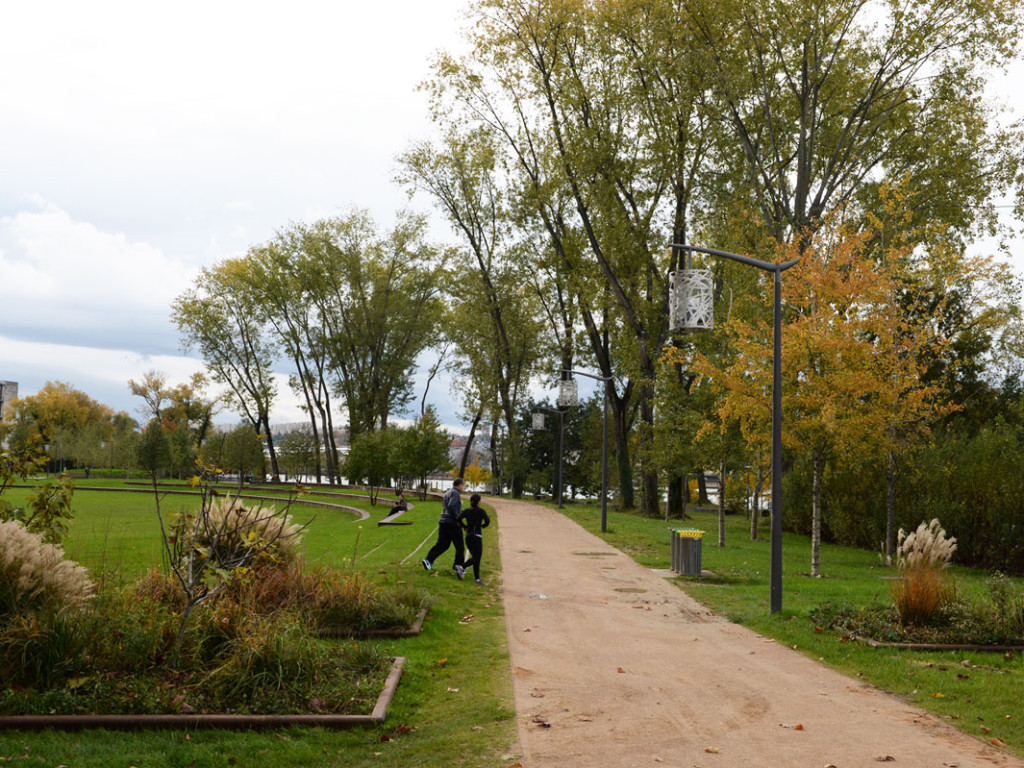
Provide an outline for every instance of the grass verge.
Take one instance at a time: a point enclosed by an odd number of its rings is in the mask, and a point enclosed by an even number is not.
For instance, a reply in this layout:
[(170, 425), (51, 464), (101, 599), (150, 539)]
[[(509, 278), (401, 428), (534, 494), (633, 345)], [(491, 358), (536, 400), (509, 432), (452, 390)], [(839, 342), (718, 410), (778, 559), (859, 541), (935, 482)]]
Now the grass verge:
[[(485, 541), (486, 587), (456, 579), (445, 566), (428, 575), (418, 563), (434, 539), (439, 504), (414, 502), (417, 508), (406, 514), (412, 525), (377, 527), (376, 520), (390, 513), (390, 505), (376, 505), (371, 520), (359, 524), (352, 516), (294, 507), (293, 517), (317, 516), (306, 537), (306, 557), (313, 561), (358, 568), (377, 580), (425, 587), (433, 597), (432, 607), (419, 637), (367, 641), (389, 656), (406, 656), (405, 672), (385, 723), (375, 728), (339, 731), (310, 728), (293, 728), (263, 732), (165, 731), (0, 732), (0, 762), (25, 759), (34, 764), (82, 767), (135, 766), (142, 768), (208, 768), (230, 766), (316, 766), (356, 768), (387, 765), (429, 768), (443, 764), (469, 768), (505, 766), (518, 760), (516, 725), (503, 611), (497, 586), (500, 563), (497, 542), (497, 515)], [(159, 554), (152, 500), (128, 504), (131, 494), (75, 495), (76, 518), (66, 548), (87, 567), (124, 573), (144, 571)], [(130, 526), (132, 545), (124, 544), (120, 534), (126, 524)], [(439, 565), (450, 563), (447, 554)]]
[[(893, 693), (933, 713), (974, 737), (1024, 757), (1024, 720), (1019, 701), (1024, 679), (1024, 659), (1013, 652), (916, 651), (869, 647), (817, 626), (810, 613), (825, 602), (858, 608), (889, 603), (895, 570), (881, 564), (877, 553), (824, 543), (821, 550), (823, 578), (810, 578), (811, 547), (808, 537), (783, 534), (783, 610), (772, 617), (769, 610), (769, 530), (763, 527), (757, 541), (750, 541), (748, 521), (741, 516), (727, 516), (726, 548), (718, 548), (718, 513), (695, 511), (687, 521), (666, 521), (608, 510), (608, 532), (600, 533), (600, 511), (596, 505), (568, 505), (562, 512), (647, 567), (669, 569), (670, 527), (695, 527), (705, 531), (702, 548), (702, 567), (715, 575), (703, 579), (675, 577), (677, 585), (716, 613), (790, 646), (835, 669)], [(949, 571), (962, 595), (984, 595), (989, 572), (952, 566)], [(1015, 578), (1014, 584), (1019, 592), (1023, 581)]]

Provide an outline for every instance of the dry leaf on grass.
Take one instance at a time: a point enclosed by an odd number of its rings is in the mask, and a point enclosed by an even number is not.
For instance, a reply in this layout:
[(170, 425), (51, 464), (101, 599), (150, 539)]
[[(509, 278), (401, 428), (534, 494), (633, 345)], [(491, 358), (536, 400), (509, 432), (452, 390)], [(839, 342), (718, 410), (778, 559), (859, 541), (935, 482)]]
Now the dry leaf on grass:
[(1001, 739), (997, 738), (990, 739), (991, 744), (998, 747), (1006, 747), (1006, 742)]

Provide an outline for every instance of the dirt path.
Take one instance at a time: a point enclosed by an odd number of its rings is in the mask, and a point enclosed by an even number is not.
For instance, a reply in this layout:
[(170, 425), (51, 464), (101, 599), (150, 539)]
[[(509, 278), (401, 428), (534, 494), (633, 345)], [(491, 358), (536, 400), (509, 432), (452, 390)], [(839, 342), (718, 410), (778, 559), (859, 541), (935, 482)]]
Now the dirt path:
[(659, 575), (643, 567), (557, 513), (525, 502), (491, 500), (499, 516), (503, 587), (523, 768), (711, 767), (732, 768), (863, 768), (885, 762), (900, 768), (1024, 768), (1024, 761), (974, 740), (912, 705), (822, 666), (799, 653), (713, 615)]

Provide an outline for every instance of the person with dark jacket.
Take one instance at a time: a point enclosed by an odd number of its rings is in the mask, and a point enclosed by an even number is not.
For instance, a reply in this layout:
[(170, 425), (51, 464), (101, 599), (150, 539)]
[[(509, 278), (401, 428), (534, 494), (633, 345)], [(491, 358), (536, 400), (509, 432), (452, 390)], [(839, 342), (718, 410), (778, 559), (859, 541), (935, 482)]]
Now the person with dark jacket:
[(463, 540), (462, 529), (458, 521), (462, 506), (460, 494), (464, 485), (464, 478), (455, 478), (452, 487), (444, 495), (442, 502), (442, 510), (438, 523), (438, 540), (421, 563), (427, 571), (432, 570), (436, 559), (454, 544), (455, 548), (455, 561), (453, 570), (460, 580), (464, 578), (465, 574), (464, 562), (465, 552)]
[(483, 547), (482, 529), (489, 526), (490, 520), (485, 510), (479, 506), (481, 499), (479, 494), (474, 493), (470, 498), (470, 507), (459, 514), (458, 521), (465, 530), (465, 542), (472, 558), (464, 563), (464, 568), (468, 569), (472, 565), (476, 583), (482, 585), (484, 583), (480, 577), (480, 565)]

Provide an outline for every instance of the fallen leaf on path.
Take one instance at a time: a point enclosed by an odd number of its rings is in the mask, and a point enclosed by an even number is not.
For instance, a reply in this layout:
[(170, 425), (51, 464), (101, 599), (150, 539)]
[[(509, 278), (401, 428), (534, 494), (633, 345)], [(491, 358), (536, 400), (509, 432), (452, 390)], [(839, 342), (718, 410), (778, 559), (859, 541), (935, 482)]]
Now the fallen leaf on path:
[(538, 698), (542, 698), (546, 695), (545, 694), (536, 692), (532, 692), (534, 693), (531, 693), (531, 697)]
[(627, 672), (621, 667), (618, 667), (617, 672), (619, 673), (623, 673)]
[(990, 739), (991, 744), (998, 747), (1002, 747), (1006, 746), (1006, 742), (1001, 739), (997, 738)]
[(789, 725), (791, 724), (780, 724), (780, 727), (796, 730), (804, 730), (804, 726), (801, 724)]
[(532, 722), (543, 728), (550, 728), (551, 725), (546, 719), (539, 715), (532, 717)]
[(720, 752), (720, 749), (716, 747), (708, 747), (704, 749), (705, 753), (707, 753), (716, 754)]
[(884, 755), (886, 756), (876, 757), (874, 761), (881, 762), (893, 762), (897, 759), (890, 755)]

